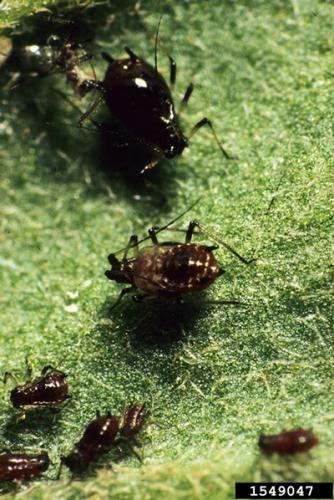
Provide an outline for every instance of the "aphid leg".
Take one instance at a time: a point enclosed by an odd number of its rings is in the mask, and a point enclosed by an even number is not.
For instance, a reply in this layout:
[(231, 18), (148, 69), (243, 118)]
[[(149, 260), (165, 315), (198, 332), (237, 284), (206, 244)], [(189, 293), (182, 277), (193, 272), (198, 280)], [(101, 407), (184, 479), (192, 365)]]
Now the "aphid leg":
[(150, 237), (154, 245), (159, 245), (158, 238), (157, 240), (156, 232), (158, 228), (154, 227), (153, 227), (148, 230), (148, 232)]
[(63, 467), (63, 463), (62, 459), (65, 457), (61, 457), (60, 460), (59, 468), (56, 476), (56, 480), (59, 480), (60, 478), (61, 472)]
[(47, 372), (51, 371), (57, 373), (65, 378), (67, 375), (62, 371), (58, 369), (51, 365), (45, 365), (41, 372), (41, 375), (45, 375)]
[(221, 239), (219, 238), (218, 238), (205, 228), (198, 223), (197, 221), (193, 221), (193, 222), (200, 232), (208, 236), (213, 240), (219, 245), (221, 245), (224, 247), (231, 253), (235, 256), (242, 262), (246, 265), (248, 265), (257, 260), (256, 258), (251, 259), (247, 260), (243, 257), (232, 247), (227, 243)]
[(113, 63), (115, 59), (107, 53), (106, 52), (102, 52), (102, 56), (107, 63), (108, 61), (108, 64), (112, 64)]
[(170, 86), (171, 90), (173, 90), (175, 85), (176, 79), (177, 66), (175, 60), (167, 53), (170, 65)]
[(123, 258), (124, 261), (127, 257), (128, 253), (130, 249), (134, 248), (134, 255), (137, 256), (139, 251), (138, 242), (138, 238), (136, 234), (132, 235), (131, 235), (127, 248), (126, 247)]
[(118, 440), (118, 443), (125, 451), (129, 452), (135, 456), (139, 461), (141, 463), (143, 462), (143, 458), (141, 456), (130, 443), (128, 438), (124, 438), (120, 437)]
[[(114, 304), (113, 304), (109, 310), (109, 311), (113, 310), (116, 306), (118, 306), (122, 299), (124, 295), (134, 292), (136, 289), (135, 287), (131, 286), (132, 287), (125, 288), (121, 291), (118, 298)], [(107, 276), (107, 272), (108, 272), (107, 270), (106, 274)]]
[(194, 231), (197, 226), (197, 222), (195, 221), (190, 221), (186, 234), (185, 241), (186, 244), (191, 242), (192, 237), (194, 233)]
[(25, 358), (26, 369), (27, 375), (28, 380), (31, 380), (32, 376), (33, 369), (32, 367), (32, 363), (29, 355), (28, 354)]
[(18, 382), (16, 377), (10, 372), (5, 372), (3, 380), (3, 383), (6, 384), (9, 378), (10, 379), (14, 382), (14, 383), (18, 385)]
[(220, 142), (213, 126), (211, 121), (207, 118), (206, 117), (202, 119), (192, 128), (192, 129), (189, 135), (188, 140), (190, 140), (195, 133), (202, 128), (202, 127), (207, 125), (210, 129), (213, 135), (215, 141), (222, 153), (226, 159), (236, 159), (236, 158), (229, 155), (228, 154)]
[(187, 105), (192, 94), (194, 89), (194, 85), (191, 83), (190, 83), (187, 88), (181, 101), (179, 112), (179, 116)]
[(93, 112), (103, 101), (104, 99), (104, 94), (105, 90), (102, 82), (91, 80), (87, 80), (81, 84), (81, 90), (84, 94), (93, 89), (99, 90), (101, 93), (95, 100), (87, 110), (87, 111), (82, 114), (79, 120), (79, 125), (81, 125)]
[(139, 295), (134, 295), (132, 298), (135, 303), (143, 303), (146, 297), (145, 295), (137, 294)]

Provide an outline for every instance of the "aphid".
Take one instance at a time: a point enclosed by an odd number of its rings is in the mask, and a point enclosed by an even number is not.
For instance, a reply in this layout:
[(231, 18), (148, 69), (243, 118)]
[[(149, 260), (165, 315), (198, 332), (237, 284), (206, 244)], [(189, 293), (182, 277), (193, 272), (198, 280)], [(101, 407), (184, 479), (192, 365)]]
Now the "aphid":
[(144, 426), (146, 421), (150, 414), (150, 412), (146, 409), (145, 404), (135, 403), (137, 404), (132, 404), (125, 408), (124, 412), (122, 416), (119, 428), (120, 436), (130, 439), (134, 439)]
[(33, 476), (36, 476), (46, 471), (49, 467), (50, 461), (47, 453), (43, 452), (39, 454), (15, 453), (6, 452), (1, 454), (0, 455), (0, 481), (5, 481), (22, 480), (27, 479)]
[[(225, 272), (218, 264), (213, 253), (220, 246), (216, 245), (210, 246), (191, 242), (196, 227), (201, 233), (209, 235), (213, 240), (213, 236), (196, 221), (190, 221), (184, 243), (167, 241), (159, 243), (157, 234), (171, 226), (194, 206), (193, 204), (189, 209), (161, 228), (153, 227), (149, 230), (149, 236), (139, 241), (136, 235), (131, 236), (128, 246), (118, 252), (110, 254), (108, 258), (111, 265), (111, 270), (107, 270), (105, 274), (109, 279), (121, 283), (129, 284), (130, 286), (122, 290), (114, 308), (125, 294), (139, 292), (139, 294), (134, 296), (134, 300), (139, 301), (147, 297), (170, 297), (180, 300), (182, 295), (201, 291), (208, 287)], [(224, 241), (215, 239), (215, 241), (223, 246), (246, 265), (257, 259), (246, 260)], [(149, 239), (152, 241), (152, 245), (139, 250), (139, 244)], [(220, 301), (220, 303), (233, 304), (241, 304), (236, 301)], [(127, 257), (130, 249), (134, 250), (134, 256), (130, 258)], [(123, 258), (119, 260), (116, 255), (124, 250)]]
[(311, 430), (305, 430), (301, 428), (289, 431), (284, 431), (276, 435), (261, 435), (259, 439), (259, 446), (262, 452), (269, 454), (276, 453), (281, 455), (290, 454), (294, 454), (300, 452), (306, 452), (318, 444), (318, 439)]
[(73, 451), (67, 456), (61, 457), (61, 463), (65, 465), (73, 472), (79, 472), (90, 464), (91, 462), (96, 460), (111, 449), (115, 443), (115, 439), (119, 430), (119, 417), (114, 416), (109, 413), (102, 417), (98, 411), (97, 413), (96, 419), (89, 423), (81, 439), (74, 447)]
[[(92, 89), (98, 90), (100, 94), (90, 108), (81, 116), (80, 123), (82, 123), (102, 101), (106, 103), (112, 116), (118, 124), (118, 129), (115, 135), (123, 136), (122, 146), (137, 145), (146, 148), (151, 159), (142, 169), (142, 173), (155, 167), (162, 158), (171, 158), (181, 155), (183, 151), (188, 145), (190, 139), (197, 131), (205, 125), (209, 127), (217, 144), (225, 158), (231, 159), (221, 144), (210, 120), (206, 117), (201, 119), (192, 129), (188, 137), (182, 131), (179, 120), (179, 116), (176, 112), (171, 92), (176, 80), (176, 63), (168, 53), (170, 68), (170, 88), (158, 70), (157, 53), (158, 34), (157, 32), (155, 48), (155, 65), (153, 66), (145, 60), (136, 55), (130, 48), (125, 48), (128, 58), (115, 59), (104, 53), (103, 57), (109, 64), (103, 81), (91, 80), (86, 82), (85, 91)], [(186, 106), (193, 91), (193, 86), (191, 83), (187, 88), (181, 103), (180, 111)], [(107, 128), (112, 136), (109, 124), (95, 124), (100, 126), (102, 130)]]
[[(68, 384), (66, 380), (66, 374), (60, 371), (55, 369), (51, 366), (45, 366), (41, 372), (41, 376), (34, 379), (23, 385), (19, 385), (10, 391), (10, 399), (15, 409), (28, 410), (40, 408), (50, 408), (58, 411), (57, 407), (70, 398), (68, 391)], [(4, 378), (5, 383), (9, 377), (15, 378), (7, 371)], [(31, 369), (28, 365), (28, 373), (30, 379)]]

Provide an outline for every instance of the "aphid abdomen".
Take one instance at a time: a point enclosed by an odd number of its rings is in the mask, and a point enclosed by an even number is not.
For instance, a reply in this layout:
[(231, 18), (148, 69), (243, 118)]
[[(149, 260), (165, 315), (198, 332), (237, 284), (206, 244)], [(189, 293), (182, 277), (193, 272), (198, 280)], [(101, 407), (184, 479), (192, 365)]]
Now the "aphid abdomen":
[(11, 400), (14, 407), (17, 408), (27, 409), (32, 408), (39, 408), (56, 405), (62, 403), (67, 398), (68, 390), (68, 385), (63, 375), (59, 374), (51, 374), (37, 378), (31, 382), (22, 386), (17, 387), (11, 391)]
[(136, 138), (150, 146), (161, 151), (167, 157), (172, 157), (180, 154), (187, 145), (187, 140), (181, 130), (178, 118), (175, 111), (171, 93), (165, 81), (155, 68), (142, 59), (129, 58), (113, 61), (109, 66), (103, 84), (105, 91), (105, 99), (110, 111), (131, 134)]
[(137, 258), (134, 267), (134, 282), (137, 287), (145, 293), (149, 295), (176, 295), (193, 292), (200, 291), (208, 287), (222, 272), (219, 268), (212, 252), (202, 245), (190, 244), (177, 244), (173, 245), (152, 247), (153, 251), (144, 250)]
[(45, 452), (38, 455), (28, 455), (24, 453), (7, 453), (0, 455), (0, 481), (22, 480), (41, 473), (48, 469), (49, 465), (49, 456)]

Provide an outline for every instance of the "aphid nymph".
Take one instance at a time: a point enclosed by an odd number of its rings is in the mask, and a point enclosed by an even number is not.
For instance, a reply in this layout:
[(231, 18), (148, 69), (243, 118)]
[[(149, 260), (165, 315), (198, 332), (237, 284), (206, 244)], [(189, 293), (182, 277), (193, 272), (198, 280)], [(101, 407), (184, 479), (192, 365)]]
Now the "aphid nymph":
[[(40, 376), (22, 385), (19, 385), (10, 391), (10, 399), (13, 406), (18, 409), (25, 410), (29, 410), (41, 408), (51, 408), (49, 409), (59, 410), (59, 406), (70, 398), (68, 391), (68, 384), (66, 380), (66, 374), (56, 369), (49, 365), (44, 367)], [(4, 379), (5, 383), (9, 377), (15, 379), (11, 373), (6, 372)], [(31, 368), (28, 364), (28, 375), (31, 379)]]
[(288, 431), (284, 431), (276, 435), (261, 435), (259, 439), (259, 446), (262, 452), (267, 454), (271, 454), (275, 453), (281, 455), (295, 454), (301, 452), (306, 452), (318, 444), (318, 439), (311, 430), (307, 430), (300, 428)]
[[(214, 245), (210, 246), (192, 242), (192, 238), (196, 228), (202, 233), (211, 236), (206, 229), (196, 221), (191, 221), (186, 232), (185, 242), (158, 242), (157, 234), (168, 228), (189, 211), (194, 205), (173, 220), (161, 228), (153, 227), (149, 230), (149, 236), (139, 241), (137, 235), (132, 235), (126, 248), (115, 253), (110, 254), (108, 258), (111, 265), (111, 270), (107, 270), (105, 274), (109, 279), (121, 283), (129, 284), (131, 286), (123, 289), (114, 307), (118, 304), (125, 294), (139, 292), (133, 299), (137, 301), (142, 300), (146, 297), (169, 297), (179, 299), (185, 294), (202, 291), (208, 287), (220, 276), (225, 272), (218, 264), (213, 253), (220, 245)], [(255, 259), (247, 260), (226, 243), (215, 238), (215, 242), (219, 243), (246, 265), (251, 264)], [(152, 244), (141, 249), (138, 244), (150, 239)], [(123, 259), (119, 260), (116, 253), (124, 251)], [(221, 301), (219, 303), (240, 304), (236, 301)], [(133, 250), (134, 256), (128, 259), (129, 250)]]
[(48, 469), (50, 462), (47, 452), (43, 452), (39, 454), (31, 454), (16, 452), (17, 453), (7, 452), (0, 454), (0, 481), (10, 481), (27, 479), (33, 476), (36, 476), (42, 473)]
[(114, 416), (109, 413), (107, 415), (101, 416), (99, 412), (97, 412), (96, 418), (88, 424), (81, 439), (74, 447), (73, 451), (67, 456), (61, 457), (61, 463), (65, 465), (74, 473), (78, 473), (88, 466), (91, 462), (95, 461), (112, 448), (115, 443), (115, 439), (119, 430), (119, 417)]

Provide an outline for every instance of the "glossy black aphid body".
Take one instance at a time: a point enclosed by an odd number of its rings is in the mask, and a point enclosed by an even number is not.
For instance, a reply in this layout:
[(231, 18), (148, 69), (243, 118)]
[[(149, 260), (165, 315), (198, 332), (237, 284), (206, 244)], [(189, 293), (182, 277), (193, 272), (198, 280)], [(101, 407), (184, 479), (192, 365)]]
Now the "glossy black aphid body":
[(167, 158), (171, 158), (181, 154), (188, 143), (180, 128), (179, 120), (174, 108), (173, 99), (169, 88), (163, 78), (153, 66), (131, 52), (129, 58), (111, 61), (103, 81), (105, 100), (111, 112), (137, 140), (143, 141), (157, 153), (162, 154)]
[(115, 439), (119, 430), (119, 418), (108, 413), (107, 415), (101, 417), (98, 413), (96, 419), (89, 423), (81, 439), (74, 447), (73, 451), (67, 456), (61, 457), (61, 462), (69, 468), (73, 472), (79, 472), (89, 465), (92, 462), (96, 460), (111, 449), (115, 443)]
[(69, 398), (68, 391), (68, 385), (65, 374), (61, 372), (51, 372), (43, 374), (39, 377), (23, 385), (18, 386), (13, 389), (10, 394), (10, 399), (14, 407), (19, 409), (26, 410), (41, 408), (57, 407)]
[(311, 430), (307, 430), (300, 428), (289, 431), (284, 431), (276, 435), (261, 435), (259, 439), (259, 446), (262, 452), (269, 454), (278, 453), (276, 454), (284, 455), (293, 454), (301, 452), (306, 452), (318, 444), (318, 439)]
[(126, 407), (122, 416), (120, 424), (120, 435), (128, 439), (132, 439), (136, 437), (143, 427), (145, 425), (146, 421), (150, 414), (145, 405), (146, 404), (140, 404), (136, 403), (138, 404), (133, 404)]
[(11, 453), (7, 452), (0, 455), (0, 481), (4, 481), (23, 480), (33, 476), (37, 476), (48, 469), (50, 463), (48, 454), (45, 452), (39, 454)]

